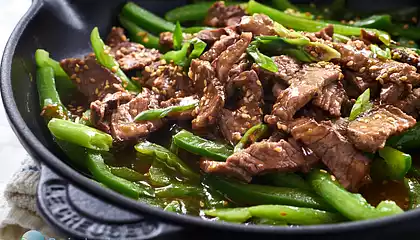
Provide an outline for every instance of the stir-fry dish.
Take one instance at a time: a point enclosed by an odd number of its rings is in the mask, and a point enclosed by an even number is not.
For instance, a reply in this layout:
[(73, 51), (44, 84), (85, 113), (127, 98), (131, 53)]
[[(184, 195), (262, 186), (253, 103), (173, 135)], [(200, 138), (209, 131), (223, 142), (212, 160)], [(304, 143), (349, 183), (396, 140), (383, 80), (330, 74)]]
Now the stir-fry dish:
[(375, 15), (362, 19), (339, 10), (343, 1), (336, 1), (327, 8), (296, 6), (284, 0), (273, 0), (271, 6), (252, 1), (242, 3), (224, 2), (197, 2), (170, 11), (162, 18), (129, 1), (123, 8), (119, 16), (120, 27), (113, 27), (104, 42), (97, 28), (92, 29), (90, 41), (93, 51), (82, 58), (68, 58), (58, 62), (50, 58), (48, 51), (38, 49), (35, 55), (37, 70), (36, 82), (40, 99), (41, 113), (56, 143), (68, 157), (69, 164), (86, 173), (102, 185), (133, 199), (173, 212), (199, 216), (204, 219), (239, 223), (289, 226), (323, 224), (372, 219), (398, 214), (420, 206), (420, 171), (416, 166), (415, 151), (420, 145), (420, 125), (415, 124), (420, 112), (420, 58), (415, 41), (420, 39), (420, 32), (414, 29), (415, 17), (406, 19), (409, 14)]

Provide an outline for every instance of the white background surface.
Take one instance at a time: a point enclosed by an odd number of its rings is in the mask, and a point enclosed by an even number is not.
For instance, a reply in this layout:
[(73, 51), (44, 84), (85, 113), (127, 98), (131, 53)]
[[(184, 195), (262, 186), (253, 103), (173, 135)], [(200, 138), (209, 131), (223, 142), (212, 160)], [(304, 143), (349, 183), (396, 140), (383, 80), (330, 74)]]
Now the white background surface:
[[(26, 154), (26, 152), (21, 145), (12, 130), (7, 120), (1, 99), (0, 100), (0, 194), (2, 194), (4, 187), (14, 172), (18, 169), (23, 158)], [(3, 56), (3, 50), (12, 31), (20, 19), (25, 13), (31, 4), (31, 0), (0, 0), (0, 56)]]

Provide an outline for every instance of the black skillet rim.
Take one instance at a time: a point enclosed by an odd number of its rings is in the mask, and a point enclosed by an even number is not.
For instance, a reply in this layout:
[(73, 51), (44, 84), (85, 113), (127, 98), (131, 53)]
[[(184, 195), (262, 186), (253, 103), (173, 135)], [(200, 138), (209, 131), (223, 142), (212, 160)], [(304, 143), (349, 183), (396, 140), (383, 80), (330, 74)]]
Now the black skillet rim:
[(395, 225), (399, 222), (408, 221), (420, 216), (420, 209), (410, 211), (394, 216), (373, 220), (368, 220), (326, 225), (293, 227), (282, 227), (260, 226), (244, 225), (211, 221), (206, 221), (194, 216), (183, 215), (167, 212), (157, 208), (151, 207), (146, 204), (125, 197), (111, 190), (104, 188), (90, 179), (84, 176), (63, 162), (58, 158), (43, 145), (31, 131), (24, 121), (18, 110), (13, 94), (11, 80), (11, 70), (13, 57), (18, 41), (28, 24), (41, 8), (43, 4), (42, 0), (34, 0), (30, 8), (18, 23), (10, 37), (5, 48), (1, 65), (1, 80), (0, 84), (3, 103), (11, 126), (25, 148), (32, 156), (44, 163), (58, 174), (70, 182), (83, 189), (97, 194), (103, 199), (119, 206), (125, 206), (141, 214), (144, 214), (158, 220), (176, 225), (185, 225), (193, 227), (213, 228), (224, 231), (228, 231), (269, 234), (290, 235), (322, 235), (353, 231), (358, 231)]

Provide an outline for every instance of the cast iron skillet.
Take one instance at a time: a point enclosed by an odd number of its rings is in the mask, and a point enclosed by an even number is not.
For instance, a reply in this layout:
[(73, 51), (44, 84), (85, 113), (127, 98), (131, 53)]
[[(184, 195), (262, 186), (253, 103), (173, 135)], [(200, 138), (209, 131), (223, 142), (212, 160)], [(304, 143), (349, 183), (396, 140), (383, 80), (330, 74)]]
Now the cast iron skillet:
[[(332, 225), (288, 227), (250, 226), (204, 221), (199, 218), (166, 212), (127, 198), (101, 186), (70, 166), (65, 155), (55, 145), (40, 115), (35, 79), (35, 67), (33, 55), (37, 48), (46, 48), (56, 60), (73, 56), (82, 56), (90, 51), (89, 35), (94, 26), (98, 26), (102, 34), (106, 34), (113, 25), (124, 0), (34, 0), (32, 6), (16, 27), (6, 47), (2, 61), (1, 76), (1, 92), (5, 108), (12, 127), (19, 139), (30, 155), (40, 163), (41, 171), (41, 179), (38, 189), (38, 207), (46, 220), (58, 230), (67, 235), (76, 238), (101, 239), (148, 239), (169, 236), (172, 240), (177, 236), (184, 239), (192, 236), (187, 234), (200, 234), (200, 238), (213, 238), (229, 237), (231, 233), (238, 237), (248, 237), (256, 235), (267, 237), (297, 238), (319, 237), (326, 238), (347, 237), (354, 238), (389, 236), (397, 232), (400, 238), (403, 232), (415, 231), (420, 219), (420, 210), (415, 210), (392, 217), (383, 218), (378, 220), (351, 222)], [(415, 5), (416, 0), (394, 1), (369, 1), (349, 1), (351, 6), (358, 8), (393, 8), (407, 5)], [(172, 8), (187, 3), (182, 0), (145, 0), (137, 2), (142, 6), (161, 15)]]

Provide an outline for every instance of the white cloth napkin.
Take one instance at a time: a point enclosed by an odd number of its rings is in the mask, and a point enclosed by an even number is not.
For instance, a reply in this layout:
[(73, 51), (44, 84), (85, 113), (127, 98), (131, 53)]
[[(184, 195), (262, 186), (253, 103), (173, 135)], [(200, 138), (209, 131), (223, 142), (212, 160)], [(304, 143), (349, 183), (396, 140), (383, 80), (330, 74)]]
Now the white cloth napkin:
[(39, 231), (45, 235), (51, 237), (58, 236), (40, 217), (37, 212), (36, 205), (36, 190), (39, 182), (40, 172), (36, 163), (28, 156), (27, 156), (22, 163), (20, 170), (16, 172), (5, 187), (4, 189), (0, 189), (4, 194), (0, 194), (0, 239), (20, 239), (23, 233), (29, 230), (35, 230)]

